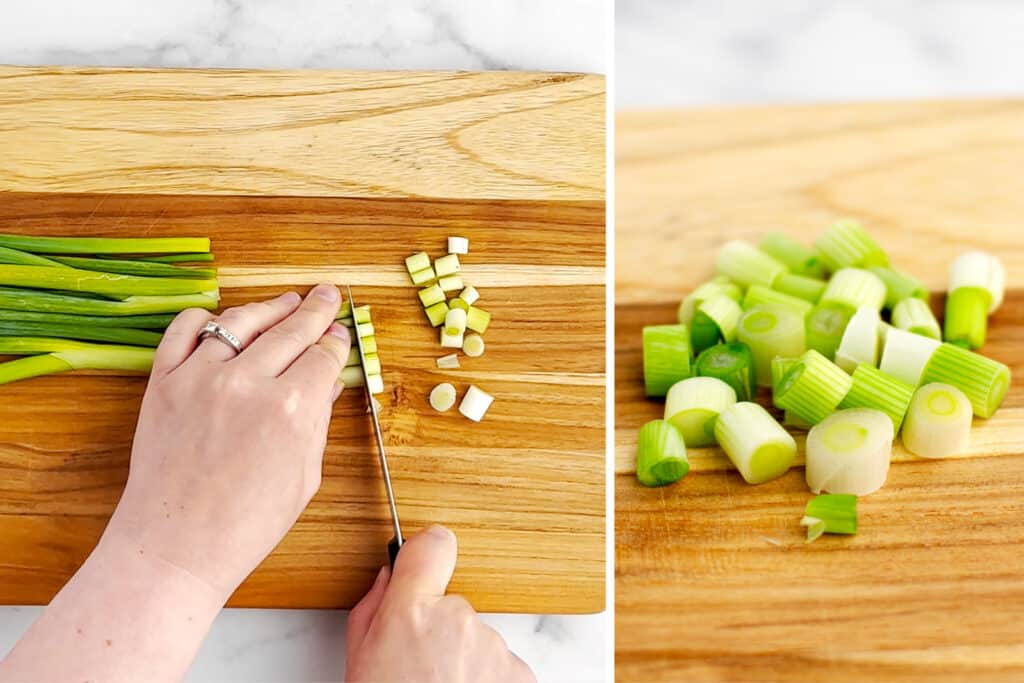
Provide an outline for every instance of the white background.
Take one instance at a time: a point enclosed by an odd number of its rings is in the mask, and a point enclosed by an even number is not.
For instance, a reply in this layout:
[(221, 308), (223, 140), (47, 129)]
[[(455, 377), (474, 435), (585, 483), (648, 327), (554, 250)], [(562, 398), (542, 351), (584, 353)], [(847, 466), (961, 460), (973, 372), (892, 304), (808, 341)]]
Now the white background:
[[(605, 0), (399, 0), (364, 2), (323, 0), (177, 0), (173, 2), (145, 2), (129, 0), (34, 1), (5, 4), (0, 24), (0, 63), (27, 65), (41, 64), (285, 68), (441, 69), (506, 69), (605, 72)], [(189, 681), (309, 681), (342, 680), (345, 619), (341, 612), (292, 610), (225, 610), (216, 622), (189, 676)], [(541, 681), (599, 682), (605, 676), (605, 641), (611, 625), (607, 616), (488, 615), (484, 618), (501, 632), (514, 650), (533, 667)], [(9, 649), (38, 613), (38, 608), (0, 607), (0, 656)]]

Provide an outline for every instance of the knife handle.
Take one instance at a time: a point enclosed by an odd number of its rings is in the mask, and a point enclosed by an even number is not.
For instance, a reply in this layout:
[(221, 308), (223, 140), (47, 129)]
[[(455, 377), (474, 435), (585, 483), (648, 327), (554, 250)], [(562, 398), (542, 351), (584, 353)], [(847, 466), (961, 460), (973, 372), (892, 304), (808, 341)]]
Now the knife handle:
[(388, 544), (388, 552), (390, 568), (393, 570), (399, 552), (401, 547), (398, 543), (397, 538), (393, 537)]

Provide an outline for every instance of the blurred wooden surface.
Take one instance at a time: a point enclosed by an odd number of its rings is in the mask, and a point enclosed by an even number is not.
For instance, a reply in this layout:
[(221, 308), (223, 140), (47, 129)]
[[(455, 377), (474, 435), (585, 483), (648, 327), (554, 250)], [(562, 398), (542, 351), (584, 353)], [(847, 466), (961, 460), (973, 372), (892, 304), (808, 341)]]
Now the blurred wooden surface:
[[(86, 72), (5, 70), (0, 75), (0, 232), (99, 235), (210, 235), (227, 306), (326, 281), (351, 284), (360, 302), (372, 305), (386, 383), (381, 415), (400, 515), (409, 533), (435, 521), (453, 527), (460, 540), (460, 562), (452, 585), (482, 611), (571, 613), (603, 610), (605, 589), (605, 472), (604, 239), (603, 152), (603, 81), (592, 77), (510, 74), (373, 74), (193, 72)], [(0, 604), (45, 604), (84, 559), (101, 532), (126, 480), (130, 444), (144, 379), (97, 373), (76, 373), (3, 386), (0, 414)], [(230, 605), (268, 607), (348, 607), (361, 596), (384, 560), (390, 524), (363, 395), (350, 390), (337, 403), (325, 457), (323, 487), (290, 534), (233, 596)], [(481, 290), (480, 305), (493, 313), (484, 357), (464, 360), (460, 371), (439, 371), (434, 361), (442, 352), (403, 269), (404, 257), (419, 249), (440, 256), (451, 233), (469, 237), (471, 252), (464, 260), (464, 279)], [(497, 397), (485, 420), (476, 425), (454, 411), (439, 415), (427, 405), (429, 389), (448, 380), (462, 393), (471, 382)], [(266, 136), (259, 169), (233, 161), (257, 150), (253, 137)], [(307, 138), (318, 126), (334, 140), (307, 148)], [(395, 113), (366, 129), (387, 108)], [(533, 114), (528, 133), (516, 128)], [(211, 196), (240, 191), (254, 196)]]
[[(1024, 167), (1024, 105), (1016, 101), (766, 108), (739, 110), (619, 114), (617, 122), (616, 341), (616, 668), (619, 681), (768, 682), (827, 681), (1024, 681), (1024, 674), (1024, 444), (1024, 193), (1017, 169)], [(649, 490), (635, 482), (635, 433), (644, 422), (661, 416), (664, 403), (643, 397), (640, 330), (646, 324), (674, 321), (678, 300), (712, 272), (714, 253), (729, 238), (757, 239), (765, 232), (779, 229), (808, 242), (834, 218), (859, 217), (889, 252), (896, 266), (912, 272), (936, 291), (932, 305), (940, 312), (949, 261), (960, 251), (979, 247), (998, 253), (1008, 268), (1008, 299), (991, 321), (986, 354), (1010, 365), (1015, 380), (1000, 412), (989, 421), (976, 420), (969, 454), (959, 460), (925, 461), (897, 448), (885, 488), (859, 500), (860, 528), (856, 537), (825, 536), (809, 546), (798, 523), (810, 495), (800, 465), (781, 478), (755, 488), (744, 483), (718, 448), (690, 449), (691, 474), (673, 486)]]

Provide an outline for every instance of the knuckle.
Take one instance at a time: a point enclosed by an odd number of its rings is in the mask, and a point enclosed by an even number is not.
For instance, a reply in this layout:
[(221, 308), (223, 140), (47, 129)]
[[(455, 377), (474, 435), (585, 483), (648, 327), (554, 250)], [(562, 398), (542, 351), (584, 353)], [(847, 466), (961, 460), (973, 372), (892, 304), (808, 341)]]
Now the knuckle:
[(291, 347), (296, 347), (307, 346), (309, 343), (305, 335), (296, 327), (292, 325), (278, 325), (265, 334), (272, 338), (275, 343)]
[(336, 352), (321, 344), (314, 344), (309, 348), (309, 352), (313, 354), (317, 359), (322, 360), (333, 366), (340, 372), (342, 366), (342, 362)]

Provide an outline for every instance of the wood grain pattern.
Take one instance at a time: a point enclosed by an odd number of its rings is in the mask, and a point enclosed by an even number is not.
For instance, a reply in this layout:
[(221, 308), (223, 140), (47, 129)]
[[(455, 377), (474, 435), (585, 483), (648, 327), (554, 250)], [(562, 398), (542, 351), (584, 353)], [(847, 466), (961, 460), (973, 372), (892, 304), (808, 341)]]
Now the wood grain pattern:
[[(410, 532), (436, 521), (453, 527), (460, 539), (460, 563), (451, 587), (484, 611), (592, 613), (604, 608), (605, 488), (604, 236), (602, 79), (589, 77), (527, 74), (384, 74), (3, 70), (0, 81), (0, 233), (211, 236), (226, 307), (324, 281), (352, 284), (359, 302), (372, 304), (386, 386), (381, 417), (403, 526)], [(0, 603), (46, 603), (89, 552), (106, 523), (126, 479), (129, 450), (144, 379), (97, 373), (75, 373), (4, 386), (0, 421)], [(233, 596), (230, 605), (268, 607), (348, 607), (359, 598), (384, 560), (390, 524), (362, 393), (351, 390), (338, 401), (329, 437), (322, 488), (289, 535)], [(402, 268), (404, 256), (421, 249), (440, 256), (451, 233), (471, 239), (463, 276), (483, 293), (480, 305), (494, 314), (484, 357), (465, 360), (459, 371), (437, 371), (434, 360), (443, 353)], [(436, 414), (426, 402), (429, 389), (449, 380), (461, 391), (474, 382), (497, 397), (484, 422), (475, 425), (456, 413)]]
[(17, 191), (291, 195), (314, 196), (604, 200), (604, 77), (579, 74), (492, 72), (369, 72), (41, 68), (0, 67), (0, 188)]
[[(616, 653), (618, 681), (846, 681), (1018, 681), (1024, 679), (1024, 586), (1024, 382), (1024, 241), (1019, 218), (1024, 202), (1019, 179), (1008, 171), (1024, 162), (1024, 106), (1016, 101), (772, 108), (695, 112), (656, 112), (619, 115), (617, 123), (616, 338)], [(1009, 293), (1004, 307), (992, 318), (986, 353), (1010, 365), (1015, 378), (1002, 410), (989, 421), (976, 420), (968, 458), (924, 462), (898, 449), (885, 488), (860, 500), (860, 531), (855, 537), (825, 537), (808, 546), (797, 523), (809, 498), (802, 467), (757, 488), (746, 485), (717, 448), (691, 449), (691, 474), (673, 487), (646, 490), (634, 480), (635, 436), (640, 424), (660, 416), (664, 404), (643, 397), (640, 344), (642, 325), (673, 320), (678, 299), (712, 272), (713, 256), (724, 241), (780, 229), (809, 242), (828, 222), (844, 215), (861, 218), (898, 264), (937, 289), (944, 288), (948, 263), (956, 253), (974, 245), (997, 252), (1007, 265)], [(941, 294), (932, 299), (941, 311)]]

